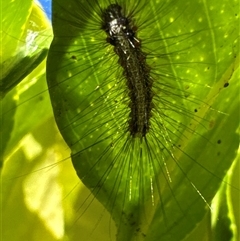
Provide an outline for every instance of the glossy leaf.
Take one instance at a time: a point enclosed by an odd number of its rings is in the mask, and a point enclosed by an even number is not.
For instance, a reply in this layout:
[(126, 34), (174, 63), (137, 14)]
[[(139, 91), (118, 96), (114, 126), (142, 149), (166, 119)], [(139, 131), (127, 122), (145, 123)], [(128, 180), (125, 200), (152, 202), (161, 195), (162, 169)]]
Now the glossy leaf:
[[(175, 86), (181, 85), (183, 89), (187, 84), (196, 97), (195, 101), (182, 102), (189, 110), (193, 110), (198, 97), (203, 103), (198, 108), (198, 117), (183, 119), (184, 127), (180, 135), (171, 135), (176, 131), (175, 126), (164, 126), (174, 143), (178, 147), (169, 152), (162, 151), (164, 145), (169, 146), (167, 142), (154, 148), (150, 145), (155, 142), (149, 138), (146, 150), (135, 140), (128, 146), (128, 135), (121, 135), (124, 131), (122, 123), (127, 123), (128, 114), (118, 115), (124, 108), (121, 104), (121, 98), (118, 99), (118, 89), (119, 81), (114, 87), (114, 82), (110, 78), (117, 80), (118, 74), (116, 67), (117, 58), (111, 62), (106, 60), (100, 65), (99, 61), (110, 48), (96, 49), (92, 46), (98, 37), (104, 39), (104, 33), (93, 34), (91, 27), (94, 23), (94, 18), (90, 15), (88, 20), (81, 9), (90, 5), (73, 1), (65, 8), (63, 2), (57, 0), (52, 8), (57, 14), (53, 21), (55, 35), (48, 59), (48, 82), (53, 108), (58, 126), (65, 140), (71, 149), (73, 163), (78, 174), (86, 186), (92, 190), (95, 195), (112, 215), (118, 229), (117, 240), (181, 240), (191, 231), (204, 216), (206, 212), (206, 206), (214, 196), (224, 176), (236, 154), (239, 137), (236, 133), (240, 121), (234, 116), (239, 107), (239, 101), (233, 97), (237, 95), (239, 86), (237, 81), (239, 60), (237, 43), (238, 33), (236, 26), (236, 15), (233, 10), (234, 2), (231, 7), (222, 3), (188, 2), (184, 4), (173, 1), (173, 9), (169, 12), (169, 7), (165, 7), (156, 28), (148, 29), (149, 36), (159, 33), (164, 39), (163, 45), (167, 53), (176, 53), (180, 45), (174, 44), (175, 39), (167, 36), (178, 36), (178, 33), (185, 33), (185, 28), (190, 29), (186, 38), (176, 40), (182, 42), (182, 46), (191, 49), (184, 55), (178, 55), (177, 65), (170, 57), (169, 71), (172, 75), (182, 79), (184, 84), (176, 81)], [(154, 174), (153, 180), (158, 180), (153, 185), (158, 194), (153, 208), (151, 198), (147, 201), (150, 186), (147, 179), (152, 174), (148, 168), (149, 158), (156, 155), (161, 155)], [(131, 170), (138, 169), (132, 177), (134, 190), (130, 201), (127, 201), (127, 191)], [(213, 9), (224, 9), (229, 25), (222, 23), (221, 16)], [(168, 183), (167, 173), (162, 170), (164, 162), (170, 172), (172, 183)], [(158, 3), (152, 0), (150, 10), (154, 14), (154, 9), (159, 9)], [(166, 88), (170, 85), (174, 86), (173, 80), (162, 80)], [(160, 26), (166, 24), (169, 19), (178, 19), (161, 30)], [(137, 156), (142, 150), (143, 154), (141, 158), (142, 167), (138, 167), (139, 160)], [(178, 118), (178, 113), (170, 110), (171, 118)], [(147, 45), (156, 50), (158, 42)], [(181, 68), (180, 63), (187, 63), (190, 68)], [(133, 156), (127, 155), (131, 148), (135, 148)], [(116, 103), (120, 103), (117, 111), (114, 117)], [(155, 151), (155, 154), (144, 153), (147, 150)], [(224, 89), (225, 84), (230, 82), (230, 88)], [(142, 177), (140, 173), (143, 168), (146, 177)], [(161, 59), (154, 59), (156, 65), (160, 63)], [(217, 110), (227, 114), (227, 116), (221, 115)], [(107, 73), (107, 68), (115, 74)], [(100, 6), (105, 6), (104, 2), (100, 2)], [(216, 111), (211, 111), (210, 105)], [(198, 198), (200, 192), (203, 198)], [(125, 153), (121, 148), (126, 147)], [(67, 26), (68, 21), (73, 24)], [(146, 33), (142, 32), (142, 39)], [(113, 144), (117, 140), (116, 148)], [(161, 191), (157, 190), (159, 184)], [(80, 12), (75, 12), (78, 7)], [(94, 7), (94, 1), (90, 7)], [(208, 124), (204, 120), (210, 120)], [(204, 68), (201, 61), (205, 63)]]

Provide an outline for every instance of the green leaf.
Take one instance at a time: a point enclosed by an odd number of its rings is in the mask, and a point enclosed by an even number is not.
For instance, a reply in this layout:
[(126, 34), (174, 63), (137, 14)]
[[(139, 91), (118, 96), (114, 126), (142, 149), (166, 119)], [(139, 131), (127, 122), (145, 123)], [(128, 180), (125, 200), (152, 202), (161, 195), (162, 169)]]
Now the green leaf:
[(52, 38), (47, 38), (43, 36), (44, 32), (48, 37), (50, 33), (49, 25), (43, 17), (44, 15), (36, 4), (32, 4), (32, 0), (28, 0), (23, 3), (16, 1), (4, 1), (2, 8), (2, 14), (3, 12), (2, 21), (3, 21), (1, 31), (1, 45), (5, 52), (1, 59), (0, 66), (1, 64), (0, 93), (0, 98), (2, 98), (13, 88), (19, 83), (34, 69), (39, 65), (46, 56), (48, 47)]
[(7, 76), (6, 76), (2, 79), (1, 80), (1, 89), (0, 98), (4, 98), (6, 94), (7, 93), (18, 84), (34, 69), (39, 65), (46, 56), (47, 54), (47, 50), (43, 50), (43, 51), (37, 54), (32, 57), (24, 57), (24, 58), (20, 60), (20, 62), (15, 64), (10, 71)]
[[(233, 241), (237, 240), (237, 235), (234, 217), (235, 216), (231, 214), (231, 209), (232, 205), (229, 201), (230, 197), (230, 195), (228, 195), (228, 191), (229, 187), (223, 182), (219, 190), (212, 203), (212, 206), (215, 211), (212, 220), (213, 224), (212, 233), (212, 240), (215, 241)], [(230, 175), (231, 171), (229, 171), (227, 176), (226, 177), (227, 183), (230, 183)], [(237, 160), (235, 160), (235, 165), (233, 165), (233, 167), (237, 164)], [(234, 170), (233, 168), (230, 169)]]
[[(3, 56), (2, 54), (1, 63), (5, 62), (8, 59), (15, 55), (17, 49), (17, 51), (19, 51), (18, 47), (22, 37), (25, 33), (25, 27), (27, 23), (28, 17), (30, 16), (31, 12), (32, 0), (27, 0), (23, 2), (15, 1), (6, 1), (2, 2), (1, 9), (1, 14), (3, 14), (1, 19), (2, 23), (1, 28), (1, 45), (3, 50), (5, 50)], [(15, 36), (15, 40), (14, 42), (12, 36)]]
[[(24, 100), (20, 96), (23, 92), (35, 83), (39, 76), (43, 74), (43, 65), (32, 74), (30, 74), (43, 60), (47, 54), (47, 48), (50, 44), (51, 38), (51, 29), (43, 14), (35, 4), (32, 4), (32, 1), (25, 1), (22, 4), (17, 1), (5, 1), (2, 6), (1, 12), (3, 13), (3, 22), (1, 30), (1, 38), (2, 48), (9, 50), (5, 51), (0, 63), (2, 72), (1, 71), (0, 88), (0, 99), (1, 103), (0, 117), (2, 130), (1, 131), (1, 147), (0, 151), (1, 162), (3, 162), (3, 156), (8, 144), (10, 149), (30, 130), (28, 125), (24, 131), (15, 123), (16, 133), (11, 136), (14, 126), (14, 122), (18, 122), (18, 118), (15, 116), (16, 112), (16, 106)], [(28, 76), (24, 84), (17, 86), (26, 76)], [(29, 118), (29, 124), (36, 125), (35, 121), (31, 122), (31, 118)], [(28, 99), (33, 96), (30, 90), (28, 93)], [(19, 120), (23, 121), (26, 116), (24, 115)], [(46, 86), (43, 81), (44, 89), (46, 91)], [(33, 103), (29, 104), (32, 106)], [(16, 88), (12, 90), (15, 86)]]
[[(54, 39), (48, 56), (48, 82), (51, 99), (56, 121), (63, 137), (71, 149), (73, 163), (79, 177), (111, 214), (118, 229), (117, 240), (181, 240), (193, 230), (207, 212), (207, 208), (219, 187), (236, 154), (239, 136), (235, 133), (239, 125), (239, 119), (235, 116), (239, 108), (239, 100), (234, 97), (238, 95), (239, 87), (238, 79), (239, 65), (238, 33), (236, 26), (238, 19), (234, 11), (236, 7), (234, 1), (225, 5), (214, 1), (202, 2), (191, 1), (187, 2), (173, 1), (166, 4), (151, 1), (148, 8), (141, 9), (141, 16), (159, 20), (153, 27), (139, 32), (139, 38), (150, 37), (147, 47), (150, 52), (159, 49), (169, 56), (165, 63), (158, 51), (157, 56), (150, 64), (164, 68), (155, 72), (162, 77), (163, 87), (154, 90), (167, 105), (170, 101), (171, 106), (164, 107), (161, 102), (153, 102), (159, 114), (155, 114), (151, 128), (154, 133), (148, 135), (148, 144), (141, 144), (138, 138), (131, 141), (124, 128), (129, 114), (121, 115), (126, 107), (122, 100), (126, 95), (119, 90), (123, 85), (119, 76), (117, 58), (105, 59), (109, 52), (113, 54), (112, 46), (100, 48), (106, 37), (101, 30), (92, 31), (96, 19), (94, 15), (80, 10), (94, 7), (95, 1), (90, 5), (73, 0), (67, 7), (61, 0), (54, 2)], [(230, 21), (226, 25), (219, 10), (224, 10), (224, 17)], [(160, 36), (163, 40), (160, 47), (157, 41), (150, 41)], [(170, 79), (163, 75), (161, 71), (169, 71)], [(104, 8), (108, 4), (100, 0), (100, 6)], [(224, 89), (225, 84), (230, 82), (230, 87)], [(160, 15), (156, 15), (160, 7), (162, 11)], [(197, 107), (197, 115), (191, 114)], [(135, 4), (130, 2), (128, 8)], [(180, 121), (179, 126), (174, 120)], [(173, 96), (165, 97), (167, 93)], [(190, 95), (183, 98), (186, 93)], [(161, 112), (165, 108), (165, 112)]]

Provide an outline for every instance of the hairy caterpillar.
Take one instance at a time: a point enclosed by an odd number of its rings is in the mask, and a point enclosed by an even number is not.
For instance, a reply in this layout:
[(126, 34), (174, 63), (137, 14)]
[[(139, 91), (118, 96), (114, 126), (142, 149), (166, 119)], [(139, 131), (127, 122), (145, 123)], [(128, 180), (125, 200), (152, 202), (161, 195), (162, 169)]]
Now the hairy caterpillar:
[[(200, 87), (203, 91), (203, 96), (205, 96), (204, 91), (207, 91), (207, 89), (202, 82), (198, 84), (197, 82), (196, 73), (200, 74), (198, 71), (194, 72), (195, 66), (203, 66), (199, 68), (204, 69), (209, 68), (211, 73), (212, 68), (214, 73), (213, 75), (209, 74), (212, 78), (219, 78), (215, 76), (215, 65), (212, 66), (212, 62), (204, 59), (203, 63), (198, 62), (195, 58), (191, 63), (188, 59), (187, 51), (191, 52), (197, 50), (193, 47), (199, 47), (201, 42), (198, 38), (201, 34), (203, 32), (207, 33), (207, 31), (200, 31), (206, 27), (198, 29), (192, 33), (187, 31), (182, 34), (178, 35), (170, 32), (169, 38), (163, 35), (161, 39), (163, 44), (167, 39), (172, 40), (172, 44), (169, 44), (170, 48), (169, 52), (160, 53), (160, 50), (166, 51), (164, 44), (162, 48), (158, 49), (153, 45), (151, 47), (151, 42), (159, 40), (159, 36), (155, 37), (154, 27), (152, 37), (146, 39), (147, 33), (152, 29), (146, 27), (150, 25), (148, 24), (156, 25), (155, 19), (149, 18), (150, 14), (145, 13), (145, 15), (138, 9), (142, 9), (145, 1), (138, 1), (136, 4), (136, 9), (134, 3), (130, 3), (129, 6), (124, 3), (125, 10), (131, 12), (132, 9), (135, 9), (136, 17), (137, 20), (137, 13), (142, 13), (138, 15), (141, 16), (143, 20), (142, 29), (146, 29), (146, 33), (142, 32), (142, 36), (138, 38), (142, 40), (143, 48), (145, 40), (145, 48), (149, 48), (148, 50), (149, 55), (147, 56), (152, 56), (149, 61), (151, 62), (150, 66), (152, 67), (154, 73), (158, 73), (154, 76), (162, 76), (163, 82), (165, 89), (161, 86), (162, 92), (166, 94), (161, 97), (168, 104), (166, 110), (162, 108), (157, 111), (162, 110), (165, 112), (160, 112), (162, 117), (169, 118), (167, 114), (163, 115), (162, 113), (175, 113), (171, 120), (173, 122), (166, 121), (161, 124), (163, 130), (159, 131), (165, 138), (163, 143), (163, 147), (159, 150), (151, 148), (151, 153), (160, 152), (164, 153), (161, 158), (161, 162), (163, 166), (166, 164), (166, 168), (162, 170), (163, 175), (161, 181), (161, 185), (163, 185), (159, 187), (169, 191), (169, 193), (164, 197), (164, 195), (160, 195), (162, 191), (153, 186), (149, 185), (148, 191), (149, 195), (145, 195), (149, 200), (148, 207), (152, 208), (154, 200), (162, 197), (166, 198), (171, 197), (173, 201), (177, 204), (176, 209), (182, 216), (184, 216), (186, 221), (190, 222), (188, 216), (184, 212), (184, 205), (177, 202), (177, 192), (176, 187), (179, 183), (173, 181), (175, 173), (180, 176), (184, 178), (186, 186), (191, 190), (190, 193), (204, 205), (204, 201), (201, 197), (198, 192), (199, 191), (204, 198), (207, 196), (197, 183), (197, 180), (194, 179), (194, 175), (189, 178), (186, 174), (185, 167), (182, 169), (176, 164), (178, 160), (178, 155), (187, 157), (187, 161), (186, 165), (193, 163), (198, 164), (197, 157), (199, 153), (194, 149), (184, 149), (187, 141), (186, 140), (189, 134), (197, 136), (206, 144), (213, 145), (217, 143), (219, 139), (215, 139), (215, 143), (205, 132), (207, 124), (210, 119), (211, 124), (214, 124), (215, 119), (213, 120), (209, 117), (204, 118), (201, 115), (201, 109), (205, 110), (210, 109), (210, 104), (206, 102), (206, 98), (202, 97), (202, 93), (195, 94)], [(68, 69), (74, 70), (74, 63), (77, 63), (82, 54), (85, 49), (80, 45), (76, 44), (73, 51), (67, 54), (72, 62), (68, 65)], [(175, 4), (171, 5), (171, 2), (167, 3), (164, 3), (162, 8), (156, 8), (158, 14), (162, 13), (163, 17), (165, 15), (167, 20), (171, 20), (170, 16), (173, 11)], [(179, 23), (181, 18), (184, 14), (184, 5), (178, 13), (178, 18), (179, 22), (173, 18), (171, 23), (167, 22), (163, 25), (163, 29), (167, 30), (166, 35), (171, 28), (174, 24)], [(160, 208), (161, 212), (161, 218), (168, 228), (171, 224), (169, 222), (169, 218), (172, 215), (165, 213), (167, 209), (167, 205), (163, 202), (162, 208)], [(96, 33), (100, 33), (100, 31), (97, 27), (97, 18), (88, 18), (92, 20), (92, 28), (87, 29), (89, 34), (91, 31), (95, 31)], [(111, 69), (109, 65), (109, 71), (113, 69), (116, 74), (121, 77), (122, 72), (119, 68), (119, 64), (117, 62), (117, 57), (112, 69)], [(96, 45), (93, 41), (92, 45), (92, 50), (89, 55), (95, 57), (96, 55), (96, 60), (99, 54), (96, 52), (100, 45)], [(197, 123), (203, 122), (203, 130), (196, 129), (189, 124), (195, 119)], [(94, 153), (93, 159), (94, 158), (96, 163), (101, 166), (103, 162), (101, 159), (102, 153)], [(118, 103), (123, 103), (122, 99), (116, 94), (119, 92), (112, 92), (115, 93), (110, 99), (112, 101), (115, 96), (114, 103), (117, 105), (121, 105)], [(108, 56), (113, 56), (112, 48), (108, 47), (109, 51), (104, 57), (101, 63), (106, 64), (109, 60)], [(99, 9), (101, 8), (94, 7), (93, 3), (97, 4), (94, 0), (91, 4), (84, 6), (85, 14), (90, 12), (91, 8), (95, 9)], [(97, 43), (101, 43), (101, 47), (109, 46), (105, 39), (107, 37), (103, 34), (98, 40)], [(190, 74), (186, 77), (181, 77), (177, 72), (177, 65), (179, 65), (178, 69), (179, 68), (184, 71), (188, 71)], [(204, 162), (204, 166), (200, 169), (204, 172), (204, 168), (208, 168), (205, 172), (207, 172), (209, 176), (213, 177), (213, 171)], [(115, 146), (113, 145), (122, 147), (120, 140), (120, 138), (118, 142), (113, 138), (112, 144), (111, 142), (108, 148), (112, 148)], [(107, 81), (108, 79), (110, 83), (111, 72), (104, 71), (100, 68), (99, 72), (103, 75), (108, 76)], [(97, 186), (96, 183), (93, 186), (93, 191), (97, 192), (102, 190), (101, 185)], [(73, 14), (73, 17), (68, 19), (68, 23), (70, 23), (74, 26), (78, 27), (76, 23), (74, 25), (74, 21), (76, 18)], [(180, 44), (189, 39), (193, 42), (193, 43), (186, 47)], [(159, 73), (157, 72), (159, 64), (159, 56), (163, 57), (163, 62), (160, 63), (162, 68)], [(117, 198), (116, 193), (117, 195), (118, 189), (116, 188), (110, 190), (113, 190), (112, 196), (113, 200)], [(123, 82), (118, 81), (119, 88), (116, 90), (121, 90), (126, 87)], [(148, 175), (154, 177), (156, 169), (148, 170)], [(55, 53), (58, 51), (58, 55), (59, 54), (63, 53), (62, 47), (65, 47), (65, 42), (63, 46), (59, 46), (59, 50), (52, 52)], [(120, 119), (112, 126), (118, 126), (122, 127), (123, 124)], [(171, 100), (174, 95), (178, 100), (177, 102), (175, 98), (175, 106), (172, 104), (174, 103), (172, 100), (168, 101), (169, 95)], [(78, 104), (73, 101), (69, 101), (73, 105), (73, 109), (79, 107)], [(67, 40), (70, 35), (66, 35), (66, 31), (63, 31), (63, 39)], [(139, 31), (138, 34), (141, 35), (141, 27), (138, 26), (142, 24), (136, 24)], [(65, 10), (72, 14), (74, 12), (73, 8)], [(93, 97), (93, 104), (98, 103), (96, 104), (102, 103), (95, 98), (95, 103)], [(174, 118), (179, 119), (180, 116), (180, 120), (179, 123), (174, 125), (175, 121)], [(77, 121), (78, 119), (76, 114), (76, 118), (70, 119), (70, 123), (73, 123), (73, 120)], [(178, 138), (183, 139), (181, 144), (176, 143)], [(130, 144), (124, 149), (130, 153)], [(133, 199), (136, 198), (137, 199), (138, 192), (133, 193)], [(50, 91), (56, 91), (56, 85), (51, 88), (50, 86)], [(71, 87), (78, 88), (80, 82), (77, 82), (75, 86)], [(90, 39), (91, 35), (85, 35), (85, 39)], [(61, 118), (61, 111), (60, 113), (56, 114), (57, 118)], [(111, 116), (108, 117), (107, 114), (105, 114), (103, 120), (107, 118), (111, 118)], [(126, 134), (126, 129), (120, 127), (119, 131), (123, 130)], [(87, 178), (91, 178), (89, 171), (87, 171)], [(147, 20), (144, 28), (144, 19), (150, 19), (148, 22)], [(86, 107), (85, 111), (90, 114), (90, 110)], [(109, 3), (105, 3), (105, 5), (100, 5), (101, 7), (108, 6)], [(172, 130), (176, 130), (179, 135), (174, 134)], [(203, 71), (203, 76), (207, 78), (207, 74)], [(99, 85), (98, 91), (105, 85)], [(106, 101), (109, 106), (105, 108), (111, 108), (111, 101), (110, 104)], [(59, 16), (58, 18), (64, 20), (64, 16)], [(191, 187), (192, 183), (196, 186), (196, 189)], [(173, 65), (169, 64), (169, 62), (172, 58)], [(175, 187), (171, 186), (171, 182), (175, 183)], [(140, 204), (145, 203), (144, 201), (140, 199)], [(93, 62), (95, 68), (97, 68), (96, 62)], [(195, 139), (191, 140), (193, 147), (194, 145), (194, 140)], [(117, 152), (123, 155), (122, 149), (119, 150), (122, 152)], [(106, 176), (101, 175), (104, 181)], [(86, 116), (86, 120), (89, 120), (88, 114)], [(93, 75), (96, 70), (91, 70)], [(104, 47), (100, 53), (104, 53)], [(150, 156), (152, 163), (154, 158)], [(161, 167), (159, 163), (157, 163), (157, 167)], [(109, 205), (111, 210), (113, 204)], [(99, 179), (96, 179), (96, 182), (99, 183)], [(199, 171), (199, 166), (195, 169)], [(130, 190), (127, 186), (125, 190)], [(165, 12), (159, 10), (161, 9), (165, 10)], [(98, 87), (97, 85), (93, 86), (94, 88)], [(125, 104), (125, 110), (128, 104)], [(93, 110), (97, 112), (94, 106)], [(102, 111), (100, 113), (108, 113), (103, 111)], [(128, 116), (128, 113), (123, 113), (127, 116)], [(99, 123), (94, 122), (96, 126)], [(64, 129), (59, 128), (62, 132)], [(83, 137), (85, 137), (88, 135), (84, 134)], [(143, 190), (141, 186), (140, 185), (140, 190)], [(190, 19), (194, 19), (191, 15)], [(165, 20), (161, 20), (163, 24)], [(100, 36), (94, 35), (96, 38)], [(119, 171), (115, 173), (121, 174)], [(125, 179), (117, 179), (120, 181)], [(135, 227), (136, 231), (139, 227)], [(74, 38), (76, 33), (73, 33)], [(222, 74), (218, 73), (219, 77)], [(158, 78), (154, 77), (155, 81)], [(212, 98), (216, 97), (213, 94)], [(214, 112), (210, 111), (211, 115)], [(189, 89), (191, 91), (184, 91)], [(158, 118), (156, 118), (156, 123), (158, 120)], [(186, 203), (187, 208), (189, 204)], [(120, 222), (124, 224), (123, 220)], [(164, 227), (162, 228), (163, 232), (164, 232)], [(179, 62), (177, 59), (180, 57)], [(155, 189), (157, 192), (154, 194)], [(99, 13), (96, 10), (95, 13)], [(158, 50), (155, 52), (152, 50)], [(180, 50), (180, 56), (178, 53)], [(127, 97), (127, 94), (123, 95)], [(140, 144), (134, 144), (137, 146)], [(110, 153), (114, 153), (111, 150)], [(128, 193), (129, 195), (129, 191), (125, 191)], [(158, 29), (159, 26), (155, 27)], [(210, 50), (212, 48), (209, 46)], [(174, 57), (179, 57), (175, 59)], [(78, 69), (76, 69), (77, 74)], [(200, 106), (202, 108), (197, 108)], [(159, 117), (159, 122), (161, 120)], [(94, 175), (92, 177), (96, 176), (98, 175)], [(147, 177), (148, 181), (150, 179)], [(149, 181), (150, 185), (152, 183)], [(206, 119), (206, 122), (203, 121)], [(174, 151), (177, 150), (177, 153)], [(194, 81), (192, 80), (194, 77)], [(85, 105), (89, 107), (91, 106)], [(185, 108), (187, 105), (187, 109)], [(200, 115), (200, 117), (196, 116)], [(126, 119), (123, 115), (124, 119)], [(155, 146), (159, 146), (159, 144)], [(178, 170), (179, 172), (175, 171)], [(175, 0), (174, 2), (176, 4)], [(60, 69), (63, 70), (63, 68)], [(120, 160), (120, 158), (117, 159)]]

